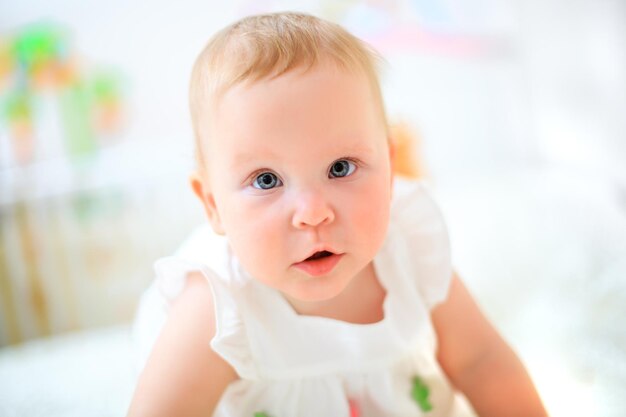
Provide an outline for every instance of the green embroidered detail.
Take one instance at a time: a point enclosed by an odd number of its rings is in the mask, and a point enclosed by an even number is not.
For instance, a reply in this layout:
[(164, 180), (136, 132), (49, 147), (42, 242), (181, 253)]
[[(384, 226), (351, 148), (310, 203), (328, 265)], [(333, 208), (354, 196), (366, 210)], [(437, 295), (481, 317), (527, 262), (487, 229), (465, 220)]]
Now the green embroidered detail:
[(432, 410), (433, 408), (429, 400), (429, 396), (430, 392), (429, 388), (420, 378), (416, 376), (413, 380), (412, 396), (422, 411), (427, 412)]

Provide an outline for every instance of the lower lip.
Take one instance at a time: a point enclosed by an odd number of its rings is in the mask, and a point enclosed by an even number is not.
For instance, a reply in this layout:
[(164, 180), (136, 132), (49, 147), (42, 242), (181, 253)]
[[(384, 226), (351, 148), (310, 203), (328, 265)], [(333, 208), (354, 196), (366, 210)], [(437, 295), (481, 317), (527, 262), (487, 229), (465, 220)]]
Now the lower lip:
[(294, 264), (294, 266), (309, 275), (315, 277), (322, 276), (327, 274), (331, 272), (344, 255), (342, 254), (335, 254), (314, 260), (304, 261)]

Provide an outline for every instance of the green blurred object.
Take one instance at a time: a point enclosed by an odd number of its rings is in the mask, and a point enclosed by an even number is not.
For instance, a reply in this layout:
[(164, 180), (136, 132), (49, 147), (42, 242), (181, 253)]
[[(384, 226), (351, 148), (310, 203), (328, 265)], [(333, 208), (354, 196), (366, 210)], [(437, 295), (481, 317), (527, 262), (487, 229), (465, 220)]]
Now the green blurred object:
[(63, 122), (67, 149), (70, 156), (81, 156), (94, 153), (97, 149), (97, 144), (95, 140), (91, 115), (91, 101), (89, 96), (89, 92), (83, 82), (78, 80), (60, 92), (61, 117)]
[(10, 121), (16, 121), (23, 120), (30, 121), (32, 114), (31, 96), (27, 90), (15, 90), (8, 95), (4, 104), (3, 109), (7, 119)]
[(431, 402), (430, 404), (429, 396), (430, 392), (429, 388), (420, 378), (416, 376), (413, 380), (413, 384), (412, 395), (413, 398), (419, 406), (422, 411), (427, 412), (433, 409)]
[(120, 77), (116, 74), (110, 71), (108, 72), (101, 71), (96, 73), (91, 82), (91, 88), (95, 101), (100, 102), (115, 102), (119, 99), (120, 93)]
[(39, 23), (24, 29), (21, 33), (16, 36), (14, 43), (15, 59), (28, 71), (40, 65), (63, 58), (67, 49), (67, 43), (65, 34), (57, 26), (46, 23)]
[(270, 417), (267, 413), (261, 412), (256, 412), (254, 415), (254, 417)]

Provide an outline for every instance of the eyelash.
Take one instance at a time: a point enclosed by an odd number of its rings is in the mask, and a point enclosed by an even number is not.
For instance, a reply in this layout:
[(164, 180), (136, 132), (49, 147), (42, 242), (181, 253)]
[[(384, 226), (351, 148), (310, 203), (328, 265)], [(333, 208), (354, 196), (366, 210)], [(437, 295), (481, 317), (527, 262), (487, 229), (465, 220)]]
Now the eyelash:
[[(347, 157), (337, 159), (331, 163), (328, 169), (328, 177), (332, 179), (335, 178), (345, 178), (353, 175), (356, 170), (360, 167), (359, 161), (353, 158)], [(260, 170), (251, 175), (251, 186), (256, 189), (263, 190), (270, 190), (279, 186), (283, 186), (283, 183), (279, 176), (273, 172), (269, 170)], [(352, 165), (351, 170), (349, 173), (343, 176), (331, 176), (331, 170), (337, 163), (345, 161)], [(268, 174), (269, 174), (275, 177), (276, 184), (269, 188), (264, 188), (261, 186), (256, 186), (257, 182), (262, 176)]]
[[(280, 186), (283, 184), (281, 179), (274, 173), (270, 171), (268, 171), (262, 170), (264, 171), (259, 171), (259, 172), (252, 175), (252, 179), (251, 184), (253, 188), (261, 190), (269, 190), (275, 188), (276, 186)], [(257, 180), (259, 180), (263, 175), (267, 175), (268, 174), (272, 175), (275, 178), (277, 185), (273, 186), (270, 188), (264, 188), (260, 186), (256, 186)]]
[[(347, 157), (343, 157), (345, 158), (340, 158), (334, 161), (330, 166), (328, 172), (329, 170), (329, 178), (342, 178), (348, 177), (352, 175), (359, 167), (359, 163), (355, 159)], [(352, 167), (351, 171), (347, 174), (343, 176), (337, 177), (331, 177), (330, 173), (335, 165), (340, 162), (343, 162), (341, 161), (345, 161), (352, 165)]]

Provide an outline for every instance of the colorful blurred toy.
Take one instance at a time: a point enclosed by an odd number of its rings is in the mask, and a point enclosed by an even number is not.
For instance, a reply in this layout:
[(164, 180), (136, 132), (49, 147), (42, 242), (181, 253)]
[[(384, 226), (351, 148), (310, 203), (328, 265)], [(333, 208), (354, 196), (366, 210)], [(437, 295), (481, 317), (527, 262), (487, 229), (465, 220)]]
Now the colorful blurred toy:
[(55, 98), (60, 108), (60, 123), (64, 146), (64, 153), (69, 156), (77, 156), (92, 153), (99, 148), (103, 139), (109, 140), (109, 134), (116, 132), (122, 125), (121, 78), (115, 71), (86, 71), (80, 66), (77, 54), (72, 52), (67, 31), (53, 24), (40, 23), (24, 27), (14, 35), (0, 38), (0, 122), (5, 122), (13, 150), (13, 159), (19, 166), (35, 160), (37, 141), (49, 140), (49, 135), (44, 138), (36, 138), (36, 126), (41, 116), (40, 101), (43, 96)]
[(390, 127), (390, 133), (391, 139), (395, 147), (393, 170), (395, 174), (410, 178), (421, 178), (426, 176), (426, 171), (421, 153), (419, 138), (413, 129), (405, 122), (400, 122)]

